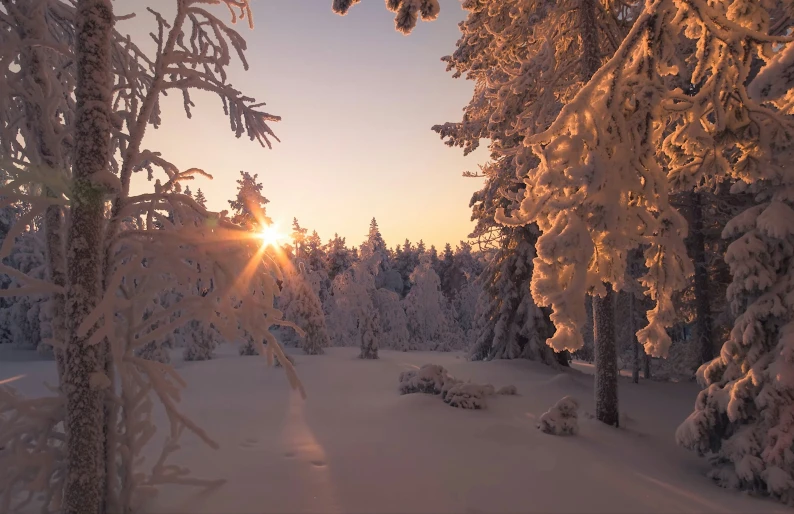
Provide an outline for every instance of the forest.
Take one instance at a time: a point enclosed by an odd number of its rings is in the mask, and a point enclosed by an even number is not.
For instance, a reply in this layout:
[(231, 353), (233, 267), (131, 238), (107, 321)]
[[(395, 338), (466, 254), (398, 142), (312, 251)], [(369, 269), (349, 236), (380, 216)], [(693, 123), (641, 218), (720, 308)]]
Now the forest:
[[(257, 5), (249, 0), (175, 0), (127, 14), (110, 0), (0, 0), (0, 511), (78, 514), (210, 512), (782, 512), (794, 505), (794, 5), (790, 0), (463, 0), (459, 39), (441, 59), (451, 79), (467, 80), (473, 91), (459, 118), (429, 127), (449, 150), (467, 155), (487, 146), (487, 159), (475, 172), (459, 170), (472, 185), (469, 236), (437, 248), (419, 241), (385, 241), (376, 217), (360, 219), (359, 239), (320, 233), (295, 217), (283, 228), (269, 213), (281, 193), (265, 188), (263, 176), (290, 171), (246, 169), (225, 177), (211, 169), (179, 167), (152, 131), (171, 130), (163, 104), (176, 96), (190, 124), (194, 111), (223, 108), (225, 137), (247, 138), (263, 152), (278, 152), (280, 117), (231, 82), (232, 69), (266, 67), (268, 57), (246, 43)], [(455, 9), (457, 3), (434, 0), (385, 0), (403, 44)], [(354, 17), (360, 0), (334, 0), (316, 8)], [(127, 35), (124, 23), (143, 17), (151, 31), (146, 42)], [(214, 191), (196, 184), (236, 182), (234, 197), (215, 200)], [(330, 199), (324, 216), (332, 219), (346, 208)], [(566, 497), (576, 483), (584, 483), (581, 498)]]

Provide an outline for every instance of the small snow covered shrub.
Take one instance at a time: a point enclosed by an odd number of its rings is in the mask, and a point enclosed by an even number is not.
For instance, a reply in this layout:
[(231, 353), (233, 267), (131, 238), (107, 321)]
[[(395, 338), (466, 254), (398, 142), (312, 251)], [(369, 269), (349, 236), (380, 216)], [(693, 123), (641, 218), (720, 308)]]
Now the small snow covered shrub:
[(214, 356), (214, 351), (218, 344), (218, 334), (211, 325), (207, 325), (197, 320), (193, 320), (189, 323), (186, 344), (184, 350), (184, 361), (191, 361), (211, 360)]
[(499, 390), (495, 391), (497, 395), (518, 395), (517, 388), (513, 385), (502, 386)]
[(426, 364), (417, 370), (413, 370), (401, 373), (399, 379), (399, 388), (401, 394), (423, 393), (432, 394), (441, 394), (445, 383), (455, 381), (442, 366), (433, 364)]
[(578, 432), (578, 413), (579, 404), (576, 399), (570, 396), (566, 396), (560, 400), (548, 411), (541, 416), (538, 428), (545, 433), (556, 435), (576, 435)]
[(445, 392), (443, 400), (448, 405), (459, 408), (468, 409), (482, 409), (486, 408), (485, 397), (494, 394), (494, 388), (491, 384), (482, 385), (471, 383), (457, 383)]
[(401, 394), (423, 393), (439, 395), (444, 402), (450, 406), (467, 409), (482, 409), (486, 408), (485, 397), (497, 394), (507, 395), (516, 394), (516, 388), (512, 385), (505, 386), (496, 391), (492, 384), (477, 384), (469, 382), (464, 382), (451, 376), (445, 368), (439, 365), (431, 364), (426, 364), (417, 370), (412, 370), (401, 373), (399, 379), (399, 389)]

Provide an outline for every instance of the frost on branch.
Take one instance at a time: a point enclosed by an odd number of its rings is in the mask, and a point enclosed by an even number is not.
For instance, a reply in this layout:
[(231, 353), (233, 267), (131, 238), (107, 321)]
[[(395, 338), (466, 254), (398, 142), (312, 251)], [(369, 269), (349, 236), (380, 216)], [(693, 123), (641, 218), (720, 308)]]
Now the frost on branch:
[(38, 398), (25, 398), (10, 386), (0, 386), (0, 508), (4, 513), (43, 504), (45, 512), (59, 512), (60, 508), (66, 469), (63, 424), (65, 417), (65, 400), (60, 394)]
[[(440, 11), (439, 0), (387, 0), (386, 5), (389, 10), (395, 13), (395, 27), (397, 31), (407, 35), (412, 31), (420, 17), (424, 21), (430, 21), (436, 19)], [(333, 11), (338, 14), (343, 15), (347, 14), (352, 5), (359, 3), (360, 0), (333, 0), (332, 7)]]

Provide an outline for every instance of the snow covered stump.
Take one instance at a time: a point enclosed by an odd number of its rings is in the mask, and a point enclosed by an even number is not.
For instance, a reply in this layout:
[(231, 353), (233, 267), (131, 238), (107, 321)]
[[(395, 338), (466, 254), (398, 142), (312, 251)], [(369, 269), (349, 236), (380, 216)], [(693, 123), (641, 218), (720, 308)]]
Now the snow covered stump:
[(577, 413), (579, 406), (578, 400), (570, 396), (566, 396), (560, 400), (548, 411), (541, 416), (538, 427), (542, 432), (554, 435), (576, 435), (578, 432), (578, 417)]

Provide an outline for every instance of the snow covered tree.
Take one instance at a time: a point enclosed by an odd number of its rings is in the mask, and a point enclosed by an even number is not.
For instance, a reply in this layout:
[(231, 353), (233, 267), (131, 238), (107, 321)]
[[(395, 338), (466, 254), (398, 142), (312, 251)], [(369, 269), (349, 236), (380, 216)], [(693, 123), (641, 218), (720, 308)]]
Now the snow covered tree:
[(361, 350), (360, 357), (366, 359), (378, 359), (377, 355), (381, 333), (379, 315), (372, 298), (376, 289), (374, 274), (379, 267), (376, 255), (367, 260), (359, 261), (334, 279), (332, 290), (334, 301), (334, 308), (332, 312), (334, 338), (338, 344), (343, 345), (356, 341), (360, 346)]
[(474, 277), (464, 286), (459, 290), (452, 300), (452, 304), (457, 315), (457, 321), (458, 325), (465, 335), (465, 341), (471, 341), (475, 335), (473, 331), (477, 322), (477, 308), (480, 298), (484, 292), (481, 281), (478, 277)]
[(211, 360), (214, 356), (214, 351), (220, 343), (220, 336), (211, 324), (207, 324), (197, 320), (191, 320), (183, 329), (184, 338), (186, 343), (183, 351), (183, 357), (185, 361), (196, 361)]
[(372, 218), (369, 229), (368, 235), (366, 241), (361, 245), (360, 256), (360, 260), (366, 260), (376, 255), (379, 262), (379, 269), (387, 270), (388, 258), (388, 249), (379, 229), (376, 219)]
[(441, 292), (439, 277), (431, 267), (429, 257), (426, 255), (421, 258), (419, 266), (414, 270), (410, 277), (412, 284), (410, 291), (404, 300), (404, 306), (407, 319), (409, 333), (414, 347), (425, 350), (438, 350), (447, 351), (462, 347), (463, 337), (455, 322), (454, 311), (451, 304)]
[(382, 288), (374, 290), (373, 297), (373, 303), (378, 312), (381, 325), (382, 341), (382, 347), (400, 351), (414, 350), (418, 349), (413, 343), (408, 330), (407, 319), (400, 297), (397, 293)]
[[(546, 345), (546, 341), (551, 335), (554, 329), (543, 310), (534, 303), (529, 286), (532, 273), (532, 260), (535, 255), (531, 237), (526, 234), (516, 234), (516, 236), (504, 238), (508, 246), (496, 253), (480, 279), (483, 285), (484, 293), (474, 321), (474, 342), (470, 350), (470, 357), (474, 360), (509, 359), (524, 358), (540, 361), (551, 365), (557, 362), (553, 350)], [(514, 229), (518, 232), (533, 232), (532, 226)]]
[[(2, 329), (3, 336), (19, 348), (36, 350), (45, 355), (50, 353), (49, 345), (43, 341), (44, 337), (42, 324), (47, 322), (47, 295), (31, 295), (29, 296), (19, 296), (8, 298), (4, 306), (0, 310), (0, 325)], [(42, 232), (26, 231), (17, 237), (11, 253), (4, 262), (17, 272), (39, 280), (46, 280), (45, 240)], [(22, 285), (15, 277), (9, 276), (5, 289), (14, 289)]]
[(418, 254), (416, 250), (407, 238), (401, 248), (399, 245), (395, 252), (393, 262), (393, 268), (398, 272), (399, 272), (404, 284), (408, 284), (410, 280), (410, 275), (419, 263)]
[(262, 194), (263, 184), (257, 181), (259, 174), (250, 175), (248, 172), (240, 171), (241, 178), (237, 180), (238, 187), (238, 191), (234, 200), (228, 200), (229, 204), (233, 211), (232, 222), (249, 230), (254, 230), (272, 224), (272, 220), (266, 216), (266, 205), (270, 201)]
[[(242, 329), (269, 341), (264, 352), (271, 359), (282, 351), (266, 330), (279, 314), (272, 307), (277, 269), (261, 262), (260, 245), (222, 217), (208, 212), (179, 191), (179, 184), (201, 170), (181, 170), (141, 144), (147, 126), (160, 124), (159, 97), (168, 90), (180, 90), (189, 114), (191, 89), (211, 90), (224, 100), (233, 130), (267, 145), (272, 134), (266, 122), (278, 119), (257, 109), (257, 104), (227, 83), (224, 69), (234, 51), (242, 58), (245, 44), (241, 36), (193, 0), (179, 1), (171, 24), (155, 11), (155, 55), (149, 56), (114, 30), (113, 8), (108, 0), (79, 0), (75, 3), (3, 0), (0, 46), (5, 56), (0, 71), (0, 153), (0, 164), (9, 178), (0, 191), (0, 203), (19, 202), (27, 205), (26, 221), (44, 215), (49, 273), (46, 281), (1, 267), (18, 279), (19, 286), (6, 294), (51, 294), (51, 300), (65, 299), (66, 324), (61, 329), (53, 316), (53, 336), (61, 387), (51, 398), (27, 399), (3, 389), (0, 410), (16, 419), (13, 430), (0, 429), (0, 446), (13, 450), (0, 452), (0, 495), (5, 506), (42, 497), (41, 510), (71, 513), (128, 512), (152, 486), (175, 481), (198, 484), (206, 482), (174, 476), (166, 458), (178, 447), (177, 438), (186, 428), (211, 445), (216, 444), (176, 408), (181, 382), (173, 368), (136, 357), (136, 350), (167, 335), (191, 318), (211, 318), (229, 341)], [(141, 468), (141, 452), (154, 430), (149, 390), (156, 393), (171, 420), (171, 435), (151, 471)], [(179, 283), (213, 280), (214, 288), (206, 298), (186, 297), (181, 303), (143, 320), (144, 307)], [(129, 194), (132, 173), (143, 170), (161, 173), (152, 193)], [(234, 19), (251, 18), (247, 2), (221, 0)], [(4, 240), (0, 258), (8, 255), (15, 241), (13, 236)], [(300, 386), (290, 366), (286, 369), (295, 388)], [(45, 184), (43, 196), (37, 194), (39, 184)]]
[(289, 277), (291, 298), (284, 315), (285, 319), (291, 322), (305, 333), (297, 336), (301, 338), (301, 346), (305, 353), (311, 355), (316, 355), (324, 353), (323, 349), (329, 346), (330, 342), (325, 320), (325, 316), (322, 305), (316, 291), (312, 288), (310, 273), (305, 267), (303, 263), (299, 263), (297, 273)]
[(295, 257), (301, 259), (304, 255), (304, 248), (305, 244), (306, 236), (308, 229), (301, 227), (297, 219), (298, 218), (293, 218), (291, 238), (292, 237), (295, 248)]
[(350, 267), (355, 260), (353, 253), (346, 246), (345, 238), (339, 237), (338, 234), (334, 234), (334, 238), (327, 243), (325, 252), (326, 256), (326, 263), (325, 267), (327, 271), (330, 280), (334, 280), (338, 275)]
[[(453, 55), (444, 58), (455, 77), (465, 75), (476, 82), (474, 95), (465, 109), (462, 122), (439, 125), (432, 128), (446, 139), (449, 146), (460, 146), (466, 154), (477, 148), (481, 139), (489, 139), (492, 161), (482, 168), (482, 174), (466, 174), (486, 177), (484, 187), (473, 196), (470, 204), (477, 224), (472, 235), (482, 247), (517, 248), (524, 242), (503, 239), (528, 234), (506, 231), (493, 220), (509, 225), (533, 223), (537, 217), (534, 210), (519, 220), (501, 215), (505, 209), (515, 214), (529, 185), (515, 179), (526, 174), (525, 170), (537, 164), (537, 158), (524, 148), (524, 141), (550, 127), (562, 108), (574, 98), (598, 69), (602, 62), (615, 51), (635, 18), (637, 2), (612, 1), (596, 2), (592, 0), (555, 2), (528, 0), (486, 0), (464, 4), (471, 14), (460, 26), (463, 34)], [(576, 328), (563, 318), (560, 304), (551, 304), (553, 321), (556, 328), (548, 342), (558, 351), (581, 347), (579, 328), (584, 322), (584, 292), (581, 298), (566, 303), (565, 308), (575, 309)], [(534, 302), (545, 307), (551, 302), (540, 296), (537, 285), (544, 271), (537, 261), (544, 256), (539, 247), (532, 277)], [(540, 241), (558, 238), (560, 248), (581, 249), (579, 244), (550, 233), (546, 226), (541, 226)], [(571, 297), (570, 284), (582, 284), (583, 291), (590, 287), (603, 288), (601, 283), (585, 286), (578, 276), (552, 297), (560, 301)], [(574, 206), (579, 200), (573, 194), (564, 199)], [(560, 344), (560, 340), (568, 340), (569, 331), (574, 341), (572, 345)], [(568, 195), (568, 189), (555, 189), (560, 196)]]
[[(643, 247), (647, 273), (640, 279), (656, 306), (648, 312), (648, 324), (637, 335), (651, 355), (665, 355), (671, 341), (666, 331), (676, 319), (672, 301), (675, 292), (686, 286), (693, 269), (685, 251), (686, 221), (669, 203), (669, 187), (685, 192), (697, 186), (712, 187), (726, 178), (735, 179), (734, 192), (752, 191), (757, 203), (726, 226), (725, 235), (736, 237), (726, 255), (734, 280), (728, 293), (738, 314), (733, 331), (719, 356), (699, 372), (708, 388), (700, 394), (695, 411), (677, 433), (681, 444), (713, 455), (713, 477), (723, 484), (767, 493), (788, 502), (792, 499), (791, 418), (790, 350), (792, 309), (786, 298), (791, 289), (789, 220), (793, 219), (790, 202), (791, 121), (787, 110), (789, 41), (785, 36), (791, 25), (777, 9), (778, 2), (674, 0), (646, 1), (641, 12), (621, 19), (634, 22), (613, 55), (565, 99), (539, 97), (530, 104), (553, 113), (554, 122), (535, 124), (532, 111), (503, 117), (519, 120), (514, 133), (523, 139), (512, 158), (517, 174), (525, 179), (515, 203), (496, 215), (499, 221), (512, 226), (536, 222), (541, 230), (531, 289), (538, 304), (552, 306), (556, 332), (549, 341), (556, 350), (580, 348), (585, 315), (584, 300), (587, 292), (601, 298), (596, 308), (596, 359), (600, 334), (614, 333), (598, 314), (608, 315), (610, 303), (602, 298), (623, 287), (628, 252)], [(522, 70), (544, 84), (568, 64), (547, 50), (549, 38), (535, 37), (539, 59), (521, 59)], [(543, 30), (557, 30), (565, 24), (546, 19), (533, 24)], [(489, 27), (500, 50), (507, 47), (505, 34)], [(757, 62), (769, 63), (747, 88)], [(524, 101), (514, 88), (503, 90), (508, 100)], [(583, 51), (569, 54), (585, 58), (589, 48), (582, 33)], [(487, 87), (503, 87), (494, 79)]]

